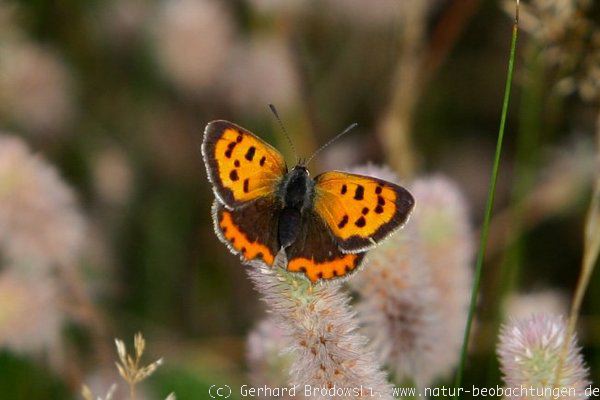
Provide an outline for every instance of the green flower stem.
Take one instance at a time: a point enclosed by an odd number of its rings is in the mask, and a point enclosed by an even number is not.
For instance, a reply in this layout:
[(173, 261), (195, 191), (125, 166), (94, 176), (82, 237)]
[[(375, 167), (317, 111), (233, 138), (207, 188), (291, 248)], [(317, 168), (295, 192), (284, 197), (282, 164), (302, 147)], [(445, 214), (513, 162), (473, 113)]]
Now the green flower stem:
[[(489, 232), (489, 228), (494, 201), (497, 180), (503, 141), (513, 76), (514, 68), (515, 53), (518, 35), (519, 0), (516, 0), (516, 12), (513, 26), (507, 75), (500, 123), (493, 167), (491, 177), (485, 214), (481, 234), (479, 251), (477, 255), (476, 268), (471, 294), (470, 306), (465, 329), (459, 366), (455, 378), (454, 384), (455, 388), (459, 388), (462, 383), (463, 372), (465, 367), (467, 350), (471, 328), (477, 302), (477, 297), (480, 285), (483, 262), (487, 246)], [(458, 393), (454, 398), (459, 399)]]

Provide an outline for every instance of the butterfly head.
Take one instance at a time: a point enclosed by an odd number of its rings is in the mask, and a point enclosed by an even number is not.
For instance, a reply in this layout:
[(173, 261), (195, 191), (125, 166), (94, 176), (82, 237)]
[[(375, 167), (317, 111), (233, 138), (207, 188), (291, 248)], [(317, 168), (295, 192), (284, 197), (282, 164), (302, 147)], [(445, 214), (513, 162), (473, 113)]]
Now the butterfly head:
[(298, 161), (297, 165), (291, 170), (294, 171), (300, 171), (296, 173), (305, 173), (306, 175), (310, 175), (310, 173), (307, 167), (306, 160), (305, 158), (300, 158)]

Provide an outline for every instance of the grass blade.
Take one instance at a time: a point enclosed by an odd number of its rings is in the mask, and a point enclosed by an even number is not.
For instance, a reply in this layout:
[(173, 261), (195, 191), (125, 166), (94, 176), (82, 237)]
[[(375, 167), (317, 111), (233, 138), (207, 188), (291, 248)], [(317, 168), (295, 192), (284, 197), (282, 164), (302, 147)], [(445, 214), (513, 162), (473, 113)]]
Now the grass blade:
[[(466, 361), (467, 348), (479, 290), (482, 271), (483, 262), (487, 246), (489, 227), (494, 201), (498, 173), (510, 97), (514, 70), (514, 64), (516, 47), (518, 36), (519, 4), (519, 0), (516, 0), (516, 6), (515, 19), (513, 25), (507, 76), (500, 122), (493, 166), (491, 176), (485, 213), (482, 230), (481, 229), (480, 245), (477, 256), (475, 275), (472, 287), (470, 305), (464, 335), (459, 366), (455, 378), (454, 385), (456, 389), (461, 387), (463, 374)], [(459, 398), (457, 389), (453, 398)]]

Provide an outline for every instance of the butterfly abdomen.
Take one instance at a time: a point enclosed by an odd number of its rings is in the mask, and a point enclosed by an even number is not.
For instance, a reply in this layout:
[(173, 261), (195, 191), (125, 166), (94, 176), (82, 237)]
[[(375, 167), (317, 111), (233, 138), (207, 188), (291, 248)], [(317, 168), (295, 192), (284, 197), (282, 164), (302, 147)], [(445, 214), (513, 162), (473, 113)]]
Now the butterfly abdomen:
[(296, 241), (300, 232), (302, 218), (300, 210), (292, 208), (284, 208), (280, 213), (278, 223), (278, 233), (279, 247), (287, 248)]

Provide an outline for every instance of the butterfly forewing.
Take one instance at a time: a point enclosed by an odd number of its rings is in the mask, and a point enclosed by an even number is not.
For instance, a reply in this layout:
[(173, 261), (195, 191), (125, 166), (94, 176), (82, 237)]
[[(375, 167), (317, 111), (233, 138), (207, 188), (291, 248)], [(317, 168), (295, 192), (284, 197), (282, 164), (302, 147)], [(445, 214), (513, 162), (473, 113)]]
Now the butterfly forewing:
[(202, 147), (202, 151), (209, 178), (212, 183), (216, 197), (229, 209), (241, 206), (255, 199), (266, 196), (274, 195), (276, 188), (286, 172), (286, 166), (282, 155), (270, 145), (246, 130), (230, 122), (220, 120), (211, 122), (206, 126)]
[(400, 186), (376, 178), (335, 171), (322, 173), (315, 178), (315, 191), (314, 208), (316, 212), (326, 223), (338, 246), (345, 252), (353, 253), (367, 250), (371, 248), (405, 223), (414, 205), (414, 199), (408, 191)]

